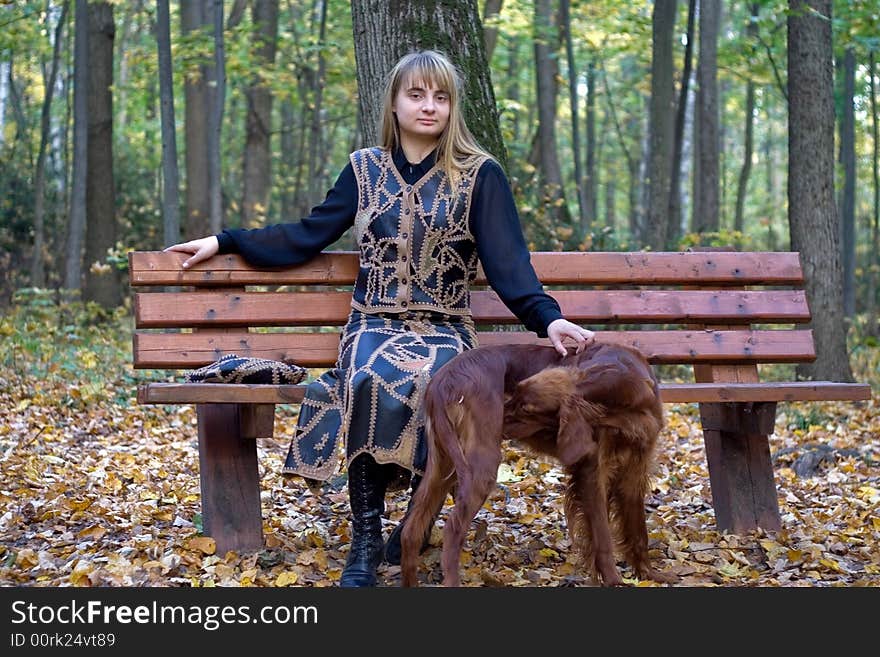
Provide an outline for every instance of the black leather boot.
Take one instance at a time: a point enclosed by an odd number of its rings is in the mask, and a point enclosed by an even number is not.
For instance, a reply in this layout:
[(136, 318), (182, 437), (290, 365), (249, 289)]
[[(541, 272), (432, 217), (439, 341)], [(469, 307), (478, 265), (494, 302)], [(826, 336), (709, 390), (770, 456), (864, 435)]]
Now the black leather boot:
[(354, 459), (348, 469), (348, 487), (352, 517), (351, 530), (351, 546), (340, 581), (340, 587), (373, 587), (377, 582), (376, 570), (382, 559), (383, 545), (381, 526), (381, 518), (384, 512), (384, 505), (386, 482), (381, 468), (369, 454), (361, 454)]
[[(393, 531), (385, 544), (384, 555), (384, 561), (389, 564), (394, 565), (399, 565), (401, 561), (402, 550), (401, 545), (401, 538), (403, 528), (411, 507), (413, 497), (422, 479), (420, 475), (413, 475), (411, 486), (411, 494), (405, 515), (398, 524)], [(423, 543), (420, 549), (420, 554), (424, 552), (429, 545), (431, 530), (439, 514), (439, 510), (434, 515), (434, 519), (427, 529)]]

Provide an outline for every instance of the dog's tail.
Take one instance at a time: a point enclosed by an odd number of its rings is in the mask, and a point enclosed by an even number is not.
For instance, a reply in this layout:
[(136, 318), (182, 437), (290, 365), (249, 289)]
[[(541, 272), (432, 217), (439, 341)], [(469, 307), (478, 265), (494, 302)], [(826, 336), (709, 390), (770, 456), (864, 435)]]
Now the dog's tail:
[[(460, 425), (465, 419), (464, 402), (463, 398), (449, 405), (444, 401), (444, 395), (439, 395), (439, 399), (430, 393), (430, 386), (424, 400), (426, 421), (425, 429), (429, 447), (429, 458), (432, 449), (440, 449), (449, 459), (453, 465), (453, 471), (443, 475), (447, 477), (456, 474), (459, 480), (467, 476), (470, 470), (460, 442)], [(454, 419), (450, 415), (455, 415)]]

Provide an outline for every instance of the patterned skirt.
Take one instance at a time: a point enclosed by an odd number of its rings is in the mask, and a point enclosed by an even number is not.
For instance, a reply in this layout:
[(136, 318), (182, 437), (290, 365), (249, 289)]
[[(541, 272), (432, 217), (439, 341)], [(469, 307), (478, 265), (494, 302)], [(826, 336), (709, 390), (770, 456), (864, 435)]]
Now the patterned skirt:
[(308, 385), (300, 410), (297, 426), (283, 469), (283, 474), (295, 474), (311, 479), (326, 480), (334, 474), (340, 464), (343, 442), (346, 466), (362, 452), (370, 453), (378, 463), (396, 464), (416, 474), (423, 474), (427, 457), (421, 401), (430, 378), (440, 367), (460, 352), (477, 346), (477, 337), (471, 318), (427, 312), (410, 312), (402, 314), (369, 314), (353, 310), (341, 336), (340, 353), (336, 366)]

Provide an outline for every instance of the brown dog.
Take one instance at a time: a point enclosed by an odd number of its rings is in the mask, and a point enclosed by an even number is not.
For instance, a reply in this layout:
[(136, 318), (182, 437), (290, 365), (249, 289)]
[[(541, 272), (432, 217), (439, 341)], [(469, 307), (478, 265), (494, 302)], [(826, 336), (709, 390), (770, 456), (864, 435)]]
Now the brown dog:
[(502, 455), (501, 442), (505, 437), (520, 441), (534, 450), (560, 460), (569, 476), (565, 497), (566, 516), (573, 544), (578, 545), (595, 582), (599, 575), (606, 586), (623, 583), (614, 561), (614, 545), (609, 518), (609, 502), (625, 555), (638, 576), (667, 582), (677, 579), (649, 567), (644, 503), (653, 451), (664, 420), (656, 380), (650, 365), (638, 351), (621, 346), (595, 343), (580, 353), (560, 358), (552, 347), (513, 345), (482, 347), (468, 351), (451, 360), (432, 379), (425, 392), (426, 435), (429, 442), (426, 472), (414, 498), (402, 532), (402, 585), (415, 586), (418, 552), (435, 515), (455, 485), (455, 504), (445, 521), (442, 560), (444, 586), (459, 586), (459, 558), (470, 524), (494, 486)]

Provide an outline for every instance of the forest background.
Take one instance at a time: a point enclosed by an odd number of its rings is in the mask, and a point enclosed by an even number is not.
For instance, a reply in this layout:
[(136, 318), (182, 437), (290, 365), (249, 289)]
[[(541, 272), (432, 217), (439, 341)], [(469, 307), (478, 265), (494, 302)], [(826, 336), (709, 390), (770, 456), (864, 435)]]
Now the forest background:
[[(213, 581), (216, 561), (204, 564), (203, 542), (182, 553), (170, 544), (184, 532), (198, 532), (197, 467), (191, 444), (192, 408), (136, 408), (131, 400), (138, 380), (155, 374), (131, 371), (126, 251), (153, 249), (229, 227), (253, 227), (301, 218), (322, 199), (353, 149), (373, 143), (383, 76), (393, 61), (413, 47), (436, 47), (450, 54), (465, 74), (468, 121), (478, 137), (507, 170), (532, 250), (632, 250), (722, 246), (748, 250), (799, 250), (804, 261), (819, 359), (799, 374), (837, 380), (878, 380), (880, 205), (878, 110), (880, 0), (639, 1), (515, 0), (396, 2), (373, 0), (195, 0), (179, 1), (0, 0), (0, 349), (2, 406), (9, 411), (0, 424), (0, 458), (10, 482), (0, 494), (4, 574), (14, 581), (63, 583), (150, 582), (156, 575), (188, 582)], [(819, 516), (839, 518), (842, 529), (756, 547), (785, 577), (873, 582), (880, 571), (877, 473), (878, 433), (872, 403), (854, 413), (836, 405), (796, 405), (780, 418), (777, 458), (790, 465), (812, 454), (816, 467), (832, 467), (830, 486), (850, 485), (854, 516), (816, 481), (787, 491)], [(267, 528), (270, 547), (287, 548), (290, 532), (315, 562), (294, 557), (303, 582), (317, 563), (328, 573), (324, 543), (340, 529), (341, 498), (320, 503), (299, 490), (293, 498), (267, 462), (266, 495), (281, 511)], [(699, 432), (685, 408), (670, 420), (678, 451), (668, 457), (691, 473), (661, 476), (657, 496), (670, 495), (700, 519), (709, 486), (699, 462)], [(767, 569), (747, 570), (751, 556), (732, 556), (687, 533), (712, 524), (675, 525), (682, 571), (715, 582), (768, 576)], [(281, 566), (237, 563), (226, 574), (238, 582), (277, 583)], [(111, 559), (103, 552), (137, 528), (143, 542), (166, 540), (166, 548), (130, 546)], [(295, 525), (293, 508), (320, 509), (330, 518), (314, 532)], [(146, 493), (143, 471), (162, 475), (161, 495)], [(528, 482), (530, 467), (520, 458), (509, 482)], [(687, 542), (696, 543), (712, 559), (687, 561)], [(106, 564), (138, 564), (118, 581)], [(183, 447), (188, 454), (171, 474), (169, 454)], [(95, 495), (69, 496), (75, 481)], [(816, 470), (783, 468), (783, 478)], [(352, 249), (348, 235), (331, 248)], [(112, 497), (130, 489), (130, 505)], [(260, 459), (276, 459), (268, 442)], [(554, 561), (537, 548), (534, 560)]]

